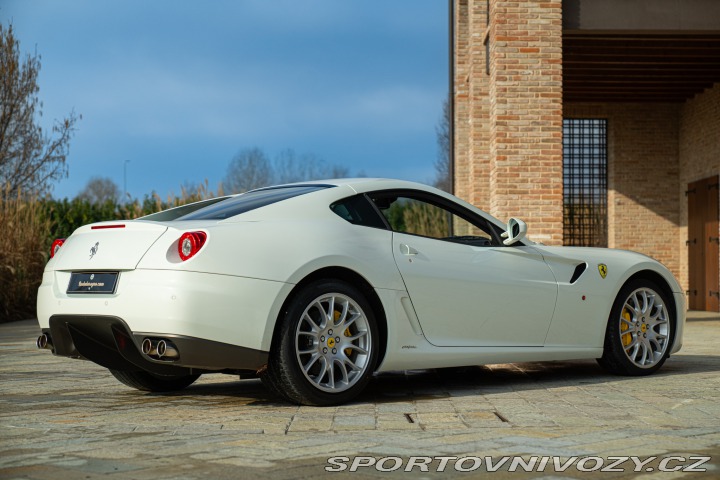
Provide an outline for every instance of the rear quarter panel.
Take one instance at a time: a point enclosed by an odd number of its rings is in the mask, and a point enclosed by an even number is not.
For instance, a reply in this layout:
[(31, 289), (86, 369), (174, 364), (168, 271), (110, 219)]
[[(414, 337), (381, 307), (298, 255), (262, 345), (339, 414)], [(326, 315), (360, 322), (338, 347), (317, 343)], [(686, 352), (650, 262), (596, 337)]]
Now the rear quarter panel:
[[(310, 204), (296, 208), (266, 208), (235, 218), (200, 227), (197, 222), (173, 222), (168, 230), (150, 249), (138, 265), (137, 269), (164, 270), (183, 270), (279, 282), (293, 286), (312, 273), (325, 267), (344, 267), (361, 275), (375, 288), (405, 291), (404, 284), (392, 257), (392, 233), (385, 230), (353, 225), (344, 220), (331, 211), (328, 204), (318, 208)], [(206, 244), (196, 256), (184, 262), (180, 261), (177, 251), (177, 243), (182, 232), (194, 229), (204, 230), (208, 235)], [(269, 348), (278, 314), (292, 288), (283, 289), (273, 303), (265, 306), (266, 322), (262, 345)], [(236, 292), (228, 291), (224, 294), (230, 299)]]

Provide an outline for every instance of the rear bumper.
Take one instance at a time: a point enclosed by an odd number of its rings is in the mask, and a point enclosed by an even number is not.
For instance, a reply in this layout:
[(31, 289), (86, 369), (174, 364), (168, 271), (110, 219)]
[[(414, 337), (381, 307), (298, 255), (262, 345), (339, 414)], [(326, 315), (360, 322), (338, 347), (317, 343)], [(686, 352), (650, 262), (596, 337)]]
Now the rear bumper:
[(87, 359), (107, 368), (119, 370), (142, 370), (161, 375), (177, 375), (215, 371), (256, 371), (267, 363), (268, 353), (251, 349), (203, 339), (170, 334), (151, 334), (155, 338), (159, 337), (171, 341), (178, 349), (178, 358), (163, 360), (156, 360), (142, 353), (141, 348), (142, 341), (149, 335), (139, 332), (132, 332), (124, 321), (118, 317), (86, 315), (54, 315), (49, 320), (49, 328), (44, 328), (42, 332), (48, 336), (53, 355)]
[(262, 351), (269, 351), (274, 327), (283, 300), (294, 286), (289, 284), (258, 279), (187, 271), (138, 269), (120, 272), (116, 291), (112, 294), (66, 294), (71, 272), (61, 271), (45, 271), (38, 293), (37, 309), (39, 324), (42, 329), (50, 329), (50, 318), (57, 315), (72, 316), (114, 317), (122, 320), (130, 332), (141, 332), (153, 336), (170, 336), (195, 338)]

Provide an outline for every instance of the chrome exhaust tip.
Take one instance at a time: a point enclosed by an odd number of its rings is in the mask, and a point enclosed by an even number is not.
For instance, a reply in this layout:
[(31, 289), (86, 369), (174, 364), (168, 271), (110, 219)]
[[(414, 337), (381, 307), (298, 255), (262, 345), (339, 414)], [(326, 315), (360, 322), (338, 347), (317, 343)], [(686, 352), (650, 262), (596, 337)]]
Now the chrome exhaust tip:
[(52, 350), (53, 347), (52, 342), (50, 338), (47, 334), (43, 334), (38, 337), (36, 341), (36, 345), (38, 349), (47, 349)]
[(169, 341), (165, 340), (160, 340), (157, 345), (157, 354), (159, 358), (174, 359), (179, 358), (179, 353), (177, 349), (174, 344)]
[(141, 345), (141, 350), (143, 354), (153, 357), (158, 355), (157, 348), (157, 342), (153, 342), (150, 338), (145, 338)]

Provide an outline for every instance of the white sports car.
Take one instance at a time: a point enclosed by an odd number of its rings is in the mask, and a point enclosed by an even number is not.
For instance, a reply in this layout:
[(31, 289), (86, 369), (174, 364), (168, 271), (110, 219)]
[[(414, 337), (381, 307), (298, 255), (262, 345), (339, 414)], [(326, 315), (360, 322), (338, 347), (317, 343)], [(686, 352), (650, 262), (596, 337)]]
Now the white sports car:
[(685, 315), (684, 295), (671, 273), (661, 263), (638, 253), (609, 249), (548, 247), (525, 240), (526, 224), (513, 218), (506, 226), (488, 214), (447, 193), (417, 183), (379, 179), (351, 179), (276, 186), (174, 208), (131, 221), (102, 222), (78, 228), (67, 240), (56, 240), (39, 289), (37, 311), (42, 333), (36, 344), (60, 356), (87, 359), (109, 369), (122, 383), (142, 390), (163, 391), (185, 388), (205, 372), (259, 376), (272, 391), (292, 402), (313, 405), (338, 404), (352, 399), (365, 387), (374, 372), (498, 363), (596, 358), (608, 371), (627, 376), (653, 373), (681, 346)]

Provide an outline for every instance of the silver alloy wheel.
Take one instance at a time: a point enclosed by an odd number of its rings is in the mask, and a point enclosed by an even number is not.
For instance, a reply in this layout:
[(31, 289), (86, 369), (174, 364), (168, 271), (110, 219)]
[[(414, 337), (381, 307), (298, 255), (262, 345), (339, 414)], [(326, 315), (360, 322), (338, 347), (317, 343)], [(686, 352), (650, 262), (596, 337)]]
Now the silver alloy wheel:
[(642, 368), (650, 368), (662, 359), (668, 347), (670, 328), (669, 315), (660, 295), (650, 288), (639, 288), (631, 293), (626, 299), (620, 314), (619, 331), (622, 347), (628, 359), (636, 366)]
[(324, 392), (337, 393), (347, 390), (357, 383), (363, 376), (368, 367), (372, 347), (371, 334), (366, 315), (356, 301), (346, 295), (338, 293), (328, 293), (316, 298), (305, 309), (297, 326), (295, 338), (295, 349), (298, 362), (303, 373), (313, 386)]

